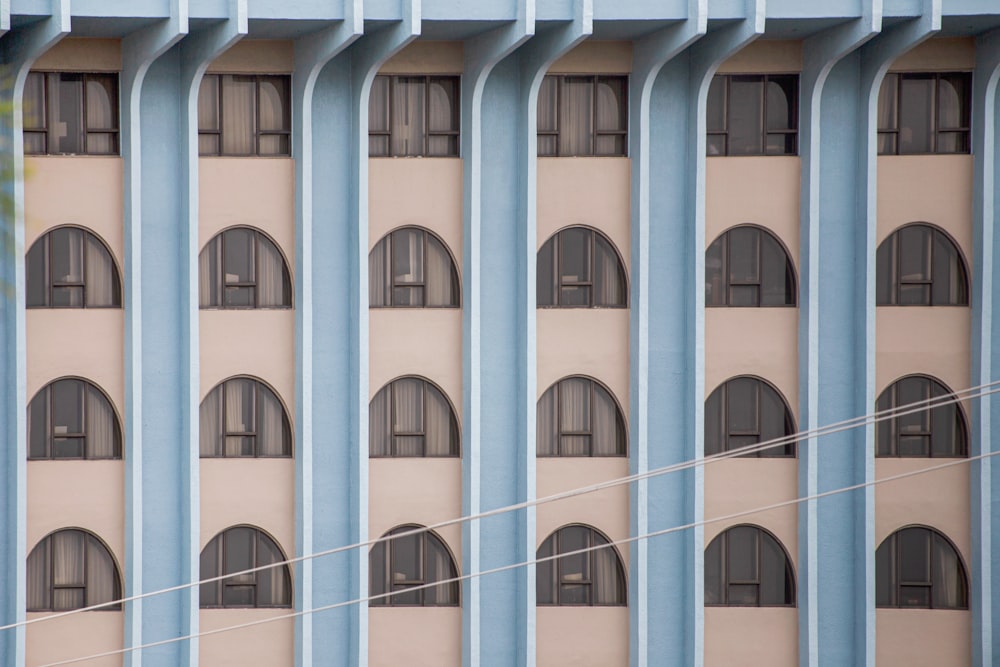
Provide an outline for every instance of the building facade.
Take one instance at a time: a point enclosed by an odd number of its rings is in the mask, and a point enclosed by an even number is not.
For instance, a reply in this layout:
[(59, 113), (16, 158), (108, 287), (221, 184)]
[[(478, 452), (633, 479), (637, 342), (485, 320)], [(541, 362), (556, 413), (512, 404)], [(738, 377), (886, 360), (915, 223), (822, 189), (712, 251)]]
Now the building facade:
[[(821, 435), (788, 436), (1000, 381), (1000, 353), (992, 348), (993, 288), (1000, 266), (997, 153), (1000, 6), (984, 0), (669, 0), (375, 0), (271, 2), (267, 0), (0, 0), (0, 50), (8, 79), (2, 123), (5, 163), (0, 409), (0, 626), (2, 664), (37, 665), (134, 648), (79, 664), (108, 665), (994, 665), (1000, 652), (1000, 609), (991, 565), (1000, 563), (1000, 514), (995, 515), (992, 426), (1000, 401), (988, 395)], [(783, 445), (546, 503), (534, 500), (784, 437)], [(358, 543), (364, 547), (49, 620), (45, 616)], [(527, 507), (369, 546), (369, 540), (521, 503)], [(611, 542), (611, 547), (435, 586), (429, 584)], [(892, 482), (864, 484), (950, 462), (957, 464)], [(857, 485), (860, 489), (794, 504), (788, 501)]]

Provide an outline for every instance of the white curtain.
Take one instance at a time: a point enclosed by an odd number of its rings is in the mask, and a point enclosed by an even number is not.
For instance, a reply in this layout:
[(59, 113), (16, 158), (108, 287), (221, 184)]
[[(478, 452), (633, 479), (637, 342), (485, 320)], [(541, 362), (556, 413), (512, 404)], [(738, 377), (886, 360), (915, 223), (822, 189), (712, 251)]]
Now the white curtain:
[[(256, 572), (257, 581), (256, 602), (257, 606), (287, 606), (291, 603), (289, 572), (287, 565), (282, 565)], [(286, 559), (276, 544), (267, 536), (258, 532), (256, 567), (272, 564)]]
[(51, 277), (54, 282), (84, 282), (83, 265), (84, 239), (82, 230), (73, 228), (59, 228), (50, 233), (50, 269)]
[[(591, 570), (594, 604), (603, 605), (620, 605), (625, 604), (624, 593), (624, 585), (617, 553), (613, 547), (609, 546), (591, 552)], [(594, 545), (607, 544), (607, 540), (594, 532), (593, 537)]]
[(222, 153), (229, 155), (249, 155), (256, 153), (255, 140), (256, 129), (255, 124), (255, 78), (246, 76), (223, 75), (222, 80)]
[(116, 110), (117, 106), (117, 77), (113, 75), (88, 74), (86, 78), (86, 124), (88, 130), (97, 130), (99, 132), (88, 131), (86, 141), (86, 152), (93, 154), (116, 154), (116, 134), (112, 132), (102, 132), (98, 130), (111, 130), (117, 128)]
[(51, 586), (50, 574), (51, 570), (50, 557), (50, 548), (51, 538), (46, 538), (31, 551), (27, 561), (27, 607), (28, 611), (37, 610), (51, 610), (51, 602), (50, 598)]
[(380, 390), (371, 402), (370, 407), (369, 432), (370, 436), (370, 456), (377, 457), (390, 456), (392, 452), (391, 443), (391, 433), (389, 397), (391, 393), (391, 385), (387, 385)]
[(204, 307), (215, 307), (220, 305), (219, 264), (220, 235), (210, 241), (202, 251), (199, 257), (199, 306)]
[(563, 80), (559, 127), (560, 145), (559, 153), (563, 155), (576, 156), (593, 154), (592, 138), (593, 134), (593, 106), (594, 84), (592, 77), (577, 77), (567, 76)]
[[(595, 121), (595, 129), (599, 131), (618, 132), (624, 131), (627, 127), (625, 106), (623, 102), (626, 96), (624, 77), (602, 77), (598, 79), (596, 90), (596, 99), (597, 115)], [(595, 155), (624, 155), (626, 135), (620, 133), (601, 135), (595, 132)]]
[[(455, 100), (457, 96), (458, 80), (456, 76), (429, 79), (427, 92), (428, 100), (428, 131), (433, 132), (450, 132), (459, 130), (459, 116)], [(448, 156), (457, 154), (457, 137), (453, 135), (429, 135), (427, 139), (427, 155), (434, 156)]]
[(425, 429), (425, 456), (446, 456), (458, 454), (452, 444), (458, 434), (453, 433), (451, 407), (442, 393), (430, 384), (425, 383), (424, 399), (427, 403), (425, 418), (426, 418)]
[(113, 560), (105, 547), (94, 537), (88, 535), (87, 540), (86, 579), (87, 595), (86, 604), (90, 605), (113, 601), (118, 597), (118, 583)]
[(273, 243), (268, 239), (257, 233), (257, 307), (278, 307), (290, 305), (290, 286), (287, 281), (283, 258)]
[(228, 433), (256, 432), (254, 409), (254, 390), (253, 383), (242, 379), (227, 381), (224, 386), (225, 398), (225, 430), (227, 435), (225, 439), (226, 456), (252, 455), (252, 451), (248, 452), (245, 448), (246, 438), (241, 436), (229, 437)]
[(457, 306), (458, 302), (453, 276), (454, 272), (451, 258), (441, 242), (429, 234), (426, 234), (425, 305), (431, 307)]
[(627, 306), (623, 275), (624, 271), (617, 254), (609, 242), (596, 234), (595, 267), (593, 278), (594, 288), (594, 303), (598, 306)]
[(86, 234), (86, 270), (84, 278), (87, 294), (87, 306), (111, 306), (117, 303), (117, 283), (114, 279), (114, 268), (110, 254), (100, 241), (94, 236)]
[[(67, 530), (54, 533), (51, 537), (52, 543), (53, 575), (52, 606), (53, 610), (72, 609), (85, 605), (83, 590), (86, 585), (85, 572), (85, 535), (78, 531)], [(80, 588), (55, 588), (59, 586), (78, 587)]]
[(605, 389), (595, 384), (594, 393), (592, 443), (592, 456), (613, 456), (625, 453), (622, 438), (623, 434), (618, 427), (617, 407), (613, 399)]
[(258, 408), (260, 412), (260, 431), (257, 435), (257, 456), (284, 456), (290, 454), (290, 447), (283, 408), (276, 395), (268, 387), (258, 383), (258, 395), (259, 399)]
[(392, 104), (391, 154), (398, 156), (409, 156), (422, 155), (424, 151), (425, 121), (425, 83), (423, 77), (398, 77), (395, 82)]
[(111, 458), (117, 456), (115, 420), (113, 411), (108, 401), (102, 393), (93, 386), (87, 386), (85, 423), (87, 428), (87, 458)]
[(394, 417), (393, 429), (395, 444), (394, 456), (423, 456), (425, 437), (419, 434), (424, 430), (424, 401), (423, 381), (415, 379), (408, 378), (395, 381), (392, 386)]
[(221, 414), (222, 410), (222, 386), (217, 386), (206, 396), (200, 407), (200, 453), (202, 457), (215, 457), (223, 455)]
[[(423, 537), (426, 541), (426, 554), (430, 562), (426, 568), (426, 583), (449, 580), (456, 577), (456, 570), (447, 549), (434, 534), (428, 533)], [(425, 604), (430, 605), (458, 605), (458, 582), (451, 582), (424, 590)]]
[(933, 597), (932, 605), (936, 608), (957, 608), (964, 607), (966, 603), (964, 597), (965, 584), (962, 565), (954, 548), (939, 535), (934, 534), (933, 538), (934, 564), (936, 571), (932, 573)]
[[(591, 438), (589, 434), (591, 430), (591, 381), (580, 378), (571, 378), (560, 382), (558, 391), (559, 397), (561, 424), (561, 440), (560, 455), (565, 456), (586, 456), (590, 454), (591, 444)], [(582, 433), (582, 435), (565, 435), (568, 433)]]

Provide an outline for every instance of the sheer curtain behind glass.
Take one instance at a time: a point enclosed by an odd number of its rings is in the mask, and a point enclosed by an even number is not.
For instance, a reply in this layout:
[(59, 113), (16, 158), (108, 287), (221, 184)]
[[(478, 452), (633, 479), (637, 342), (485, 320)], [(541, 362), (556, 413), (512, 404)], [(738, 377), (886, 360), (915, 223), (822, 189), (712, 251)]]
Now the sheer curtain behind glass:
[(398, 379), (383, 387), (370, 402), (369, 423), (370, 457), (426, 457), (457, 456), (459, 452), (459, 430), (456, 418), (448, 400), (438, 388), (424, 379), (415, 377), (407, 377)]
[(251, 155), (256, 152), (254, 144), (256, 129), (255, 115), (256, 109), (255, 78), (251, 76), (221, 75), (222, 139), (222, 153), (228, 155)]
[[(94, 536), (80, 530), (68, 529), (55, 532), (43, 539), (32, 551), (27, 560), (27, 610), (32, 611), (65, 611), (116, 600), (121, 596), (117, 568), (107, 548)], [(107, 609), (120, 609), (120, 605), (110, 605)]]
[(454, 307), (459, 305), (460, 295), (457, 270), (450, 254), (442, 241), (429, 231), (411, 227), (396, 229), (376, 243), (369, 256), (369, 307)]
[(232, 378), (216, 386), (203, 400), (200, 409), (200, 457), (291, 457), (291, 428), (286, 412), (278, 397), (267, 385), (253, 378)]

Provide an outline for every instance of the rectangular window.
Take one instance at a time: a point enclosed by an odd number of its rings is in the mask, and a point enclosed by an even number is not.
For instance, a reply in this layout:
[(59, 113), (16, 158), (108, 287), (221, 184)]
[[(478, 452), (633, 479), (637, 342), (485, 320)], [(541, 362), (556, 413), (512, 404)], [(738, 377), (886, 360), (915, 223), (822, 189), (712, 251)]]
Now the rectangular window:
[(200, 88), (198, 105), (199, 155), (248, 156), (290, 156), (290, 99), (290, 75), (259, 75), (209, 74), (204, 76)]
[(537, 122), (538, 156), (627, 156), (627, 76), (586, 75), (545, 76), (539, 92)]
[(878, 153), (884, 155), (970, 153), (970, 140), (971, 72), (946, 72), (942, 73), (891, 73), (886, 75), (879, 93), (878, 106)]
[(718, 75), (714, 77), (709, 90), (707, 104), (707, 155), (712, 156), (797, 155), (798, 93), (798, 74), (764, 75)]
[(381, 75), (375, 77), (370, 94), (369, 115), (369, 157), (402, 157), (415, 156), (438, 157), (457, 157), (459, 152), (460, 105), (458, 76), (395, 76)]
[(112, 73), (30, 72), (26, 80), (23, 101), (24, 150), (26, 154), (44, 155), (67, 154), (119, 155), (118, 74)]

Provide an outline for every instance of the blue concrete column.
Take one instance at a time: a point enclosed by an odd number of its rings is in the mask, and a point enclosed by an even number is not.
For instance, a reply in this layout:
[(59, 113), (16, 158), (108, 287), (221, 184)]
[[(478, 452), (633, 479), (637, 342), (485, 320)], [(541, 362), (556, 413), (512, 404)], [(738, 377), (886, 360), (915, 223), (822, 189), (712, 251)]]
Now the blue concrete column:
[[(10, 105), (14, 111), (6, 109), (0, 114), (0, 198), (0, 351), (0, 440), (6, 444), (0, 452), (0, 543), (0, 626), (26, 620), (26, 492), (27, 482), (25, 278), (24, 189), (24, 163), (21, 104), (25, 82), (32, 63), (69, 31), (69, 1), (54, 3), (54, 12), (50, 18), (3, 35), (0, 41), (0, 65), (9, 79), (0, 93), (0, 105)], [(23, 665), (25, 660), (25, 632), (23, 626), (13, 630), (0, 631), (0, 662), (6, 665)], [(9, 29), (9, 6), (5, 25)], [(0, 30), (4, 27), (0, 15)]]
[[(296, 313), (296, 352), (300, 371), (297, 380), (297, 475), (297, 549), (305, 549), (310, 539), (313, 552), (368, 540), (368, 108), (371, 83), (381, 64), (418, 35), (420, 26), (419, 0), (404, 0), (400, 19), (359, 39), (334, 58), (332, 53), (345, 45), (361, 28), (353, 17), (327, 45), (331, 59), (324, 67), (317, 58), (312, 104), (312, 128), (311, 180), (298, 185), (311, 187), (311, 219), (300, 217), (297, 226), (297, 308), (301, 308), (311, 291), (311, 309)], [(368, 637), (368, 606), (361, 604), (324, 612), (298, 624), (299, 665), (367, 665)], [(310, 596), (313, 608), (367, 596), (368, 584), (368, 551), (361, 549), (313, 560), (310, 569), (297, 568), (300, 590), (299, 606)], [(305, 134), (295, 139), (301, 150)], [(297, 177), (305, 179), (302, 163)]]
[[(708, 87), (720, 63), (764, 32), (763, 2), (747, 2), (745, 19), (708, 33), (678, 55), (665, 59), (685, 36), (675, 37), (657, 52), (654, 41), (639, 50), (643, 79), (636, 81), (632, 95), (632, 118), (633, 180), (632, 288), (631, 315), (631, 471), (642, 472), (703, 456), (704, 336), (704, 300), (706, 107)], [(638, 542), (631, 551), (631, 662), (634, 666), (703, 664), (703, 530), (698, 528)], [(639, 535), (701, 520), (703, 516), (703, 470), (695, 469), (637, 483), (632, 495), (632, 532)], [(696, 12), (685, 37), (692, 40), (704, 29)]]
[[(296, 443), (295, 454), (296, 476), (296, 554), (309, 554), (315, 551), (313, 535), (316, 517), (314, 505), (313, 441), (314, 411), (313, 375), (315, 364), (313, 349), (314, 281), (314, 227), (317, 223), (316, 210), (328, 215), (329, 211), (323, 208), (333, 203), (315, 192), (323, 193), (331, 184), (316, 181), (314, 161), (329, 150), (329, 138), (314, 131), (314, 111), (321, 110), (314, 95), (318, 78), (327, 63), (355, 41), (363, 31), (363, 17), (358, 0), (346, 0), (344, 20), (297, 40), (294, 45), (296, 69), (293, 75), (292, 134), (296, 173), (296, 248), (295, 275), (296, 367), (298, 371), (296, 386)], [(307, 614), (296, 618), (295, 664), (299, 667), (313, 664), (314, 646), (313, 615)], [(314, 607), (313, 560), (305, 560), (298, 565), (295, 578), (295, 609), (301, 611)], [(343, 104), (340, 117), (345, 126), (343, 134), (349, 137), (347, 104)], [(339, 185), (350, 181), (346, 168), (334, 178)], [(350, 632), (350, 614), (344, 614), (344, 632)], [(328, 221), (321, 215), (318, 219), (319, 233)], [(330, 406), (319, 404), (317, 412), (322, 415)], [(315, 117), (322, 118), (328, 111), (323, 108)], [(335, 87), (328, 92), (336, 95)]]
[[(1000, 31), (994, 31), (976, 38), (976, 68), (973, 75), (972, 149), (975, 164), (974, 181), (974, 243), (972, 305), (972, 385), (995, 382), (1000, 378), (1000, 346), (994, 345), (996, 317), (1000, 310), (1000, 241), (997, 232), (997, 221), (1000, 210), (1000, 174), (997, 169), (997, 136), (1000, 129), (998, 86), (1000, 79)], [(993, 580), (993, 573), (1000, 569), (1000, 512), (995, 512), (994, 504), (1000, 496), (1000, 466), (991, 458), (971, 463), (971, 532), (972, 540), (970, 601), (973, 618), (972, 644), (974, 664), (988, 664), (994, 655), (994, 637), (1000, 635), (1000, 595)], [(972, 418), (972, 456), (1000, 451), (1000, 438), (993, 433), (992, 426), (1000, 423), (1000, 400), (990, 394), (970, 403)]]
[[(465, 112), (480, 115), (463, 139), (463, 148), (473, 151), (465, 171), (478, 202), (467, 197), (464, 246), (463, 381), (463, 514), (473, 514), (535, 498), (536, 340), (535, 315), (537, 148), (537, 95), (543, 78), (552, 62), (592, 33), (592, 0), (574, 0), (571, 20), (539, 34), (475, 79), (478, 90), (466, 91), (465, 101), (476, 104)], [(535, 571), (531, 566), (488, 576), (465, 586), (463, 664), (469, 667), (484, 665), (535, 665)], [(535, 558), (537, 540), (534, 509), (463, 524), (463, 574), (469, 574)], [(529, 30), (533, 4), (521, 5), (521, 30), (516, 25), (495, 50), (491, 60), (510, 48)]]
[[(191, 91), (182, 87), (180, 51), (173, 47), (187, 32), (186, 8), (174, 5), (171, 18), (130, 34), (122, 41), (121, 110), (121, 145), (124, 164), (125, 308), (125, 592), (126, 596), (186, 583), (197, 576), (197, 483), (191, 476), (198, 466), (197, 409), (192, 407), (191, 391), (197, 391), (197, 314), (196, 285), (191, 285), (198, 256), (191, 256), (189, 204), (184, 195), (193, 144), (186, 135)], [(125, 604), (125, 647), (135, 646), (196, 631), (199, 595), (197, 588)], [(183, 642), (125, 654), (125, 665), (197, 665), (197, 642)]]
[[(484, 109), (484, 89), (495, 67), (534, 33), (534, 0), (521, 0), (518, 4), (518, 19), (512, 24), (498, 28), (466, 41), (464, 45), (464, 73), (462, 91), (462, 132), (464, 237), (463, 294), (463, 386), (463, 516), (480, 512), (481, 446), (479, 422), (481, 412), (480, 367), (481, 302), (480, 297), (481, 273), (478, 262), (471, 259), (481, 257), (481, 238), (484, 213), (484, 194), (493, 191), (498, 185), (485, 179), (484, 170), (484, 152), (497, 150), (493, 143), (516, 144), (518, 119), (512, 115), (503, 133), (486, 135), (483, 119)], [(462, 638), (463, 665), (479, 665), (482, 661), (481, 627), (483, 607), (480, 578), (463, 581), (462, 594), (463, 629)], [(479, 572), (482, 555), (481, 535), (477, 525), (463, 524), (463, 573)], [(515, 186), (511, 183), (509, 207), (516, 199)]]

